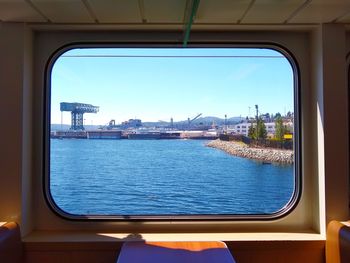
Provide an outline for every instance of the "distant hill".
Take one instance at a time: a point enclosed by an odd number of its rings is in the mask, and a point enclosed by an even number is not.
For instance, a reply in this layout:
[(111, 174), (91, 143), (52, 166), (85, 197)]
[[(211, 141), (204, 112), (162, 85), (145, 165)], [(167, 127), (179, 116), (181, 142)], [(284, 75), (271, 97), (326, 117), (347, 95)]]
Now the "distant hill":
[[(205, 117), (201, 117), (191, 122), (192, 124), (197, 125), (202, 125), (209, 126), (213, 124), (218, 125), (224, 125), (226, 120), (218, 117), (211, 116), (207, 116)], [(142, 122), (143, 126), (150, 127), (151, 127), (158, 126), (156, 127), (169, 126), (170, 122), (163, 121), (159, 121), (157, 122)], [(231, 125), (239, 123), (239, 122), (244, 119), (240, 117), (232, 117), (227, 119), (227, 125)], [(183, 120), (181, 121), (174, 121), (173, 124), (176, 125), (184, 125), (188, 124), (188, 120)]]
[[(206, 116), (208, 117), (201, 117), (192, 122), (192, 123), (197, 124), (201, 123), (209, 125), (211, 125), (214, 123), (217, 125), (224, 125), (225, 123), (225, 119), (211, 116)], [(231, 125), (236, 124), (240, 122), (242, 118), (240, 117), (230, 117), (232, 118), (228, 118), (226, 122), (227, 125)]]
[[(224, 125), (225, 123), (225, 119), (217, 117), (211, 116), (207, 116), (205, 117), (201, 117), (191, 122), (193, 123), (190, 124), (196, 125), (211, 126), (212, 124), (219, 125)], [(159, 121), (155, 122), (142, 122), (143, 127), (165, 127), (170, 126), (170, 122), (162, 121)], [(51, 131), (64, 130), (68, 130), (70, 129), (70, 125), (64, 124), (63, 125), (59, 124), (51, 124)], [(233, 125), (238, 123), (245, 118), (237, 117), (232, 117), (227, 119), (227, 125)], [(101, 125), (85, 125), (85, 130), (95, 130), (101, 127)], [(181, 120), (183, 121), (172, 122), (175, 126), (179, 125), (179, 126), (188, 124), (188, 120)]]
[[(71, 126), (72, 125), (62, 124), (63, 125), (59, 124), (51, 124), (51, 131), (64, 130), (69, 130)], [(99, 125), (84, 125), (86, 131), (87, 130), (95, 130), (101, 126)]]

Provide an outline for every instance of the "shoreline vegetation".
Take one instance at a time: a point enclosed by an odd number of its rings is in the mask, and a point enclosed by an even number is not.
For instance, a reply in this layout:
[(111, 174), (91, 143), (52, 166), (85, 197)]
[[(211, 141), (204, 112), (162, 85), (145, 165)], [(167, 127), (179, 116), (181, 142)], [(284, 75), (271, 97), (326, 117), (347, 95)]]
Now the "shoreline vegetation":
[(294, 160), (294, 150), (287, 150), (268, 148), (259, 148), (251, 147), (244, 143), (239, 141), (224, 141), (217, 139), (209, 142), (206, 146), (218, 149), (223, 151), (231, 155), (246, 158), (252, 159), (268, 163), (291, 164), (293, 164)]

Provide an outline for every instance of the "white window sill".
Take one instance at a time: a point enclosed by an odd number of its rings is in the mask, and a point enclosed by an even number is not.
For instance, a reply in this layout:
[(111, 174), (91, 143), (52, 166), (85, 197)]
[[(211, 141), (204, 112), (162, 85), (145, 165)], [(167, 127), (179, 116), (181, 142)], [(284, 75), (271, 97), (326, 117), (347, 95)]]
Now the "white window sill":
[(24, 237), (23, 241), (27, 243), (40, 242), (113, 242), (136, 241), (144, 240), (145, 241), (218, 241), (216, 240), (225, 241), (321, 241), (326, 240), (324, 236), (320, 234), (311, 232), (297, 233), (289, 233), (285, 232), (271, 233), (266, 232), (264, 233), (257, 232), (247, 233), (139, 233), (135, 234), (129, 233), (106, 233), (84, 232), (78, 232), (72, 231), (68, 232), (60, 231), (35, 231)]

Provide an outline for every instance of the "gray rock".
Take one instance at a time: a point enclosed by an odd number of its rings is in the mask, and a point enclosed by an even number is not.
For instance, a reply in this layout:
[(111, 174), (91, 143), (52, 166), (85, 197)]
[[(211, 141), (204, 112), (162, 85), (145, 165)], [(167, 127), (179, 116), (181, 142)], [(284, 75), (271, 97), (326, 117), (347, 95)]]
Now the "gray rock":
[(222, 141), (218, 139), (213, 141), (212, 141), (207, 144), (208, 147), (216, 148), (224, 151), (232, 155), (251, 159), (263, 161), (267, 162), (287, 164), (294, 164), (294, 152), (291, 150), (286, 150), (267, 148), (256, 148), (250, 147), (242, 142), (230, 141)]

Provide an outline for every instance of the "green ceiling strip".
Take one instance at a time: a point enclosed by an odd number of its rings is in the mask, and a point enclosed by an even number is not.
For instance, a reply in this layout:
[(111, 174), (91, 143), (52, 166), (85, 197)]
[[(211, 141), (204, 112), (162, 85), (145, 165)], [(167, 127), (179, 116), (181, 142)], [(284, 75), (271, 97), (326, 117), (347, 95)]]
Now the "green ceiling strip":
[(185, 33), (183, 41), (183, 47), (187, 47), (187, 45), (190, 35), (191, 28), (200, 2), (200, 0), (193, 0), (192, 3), (190, 12), (190, 16), (186, 19), (185, 24), (187, 24)]

